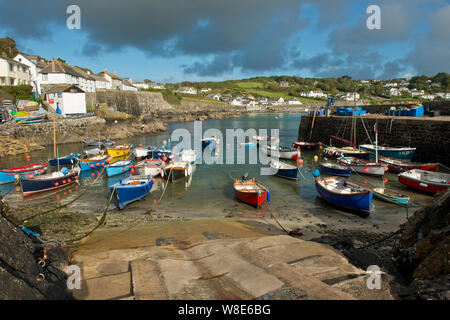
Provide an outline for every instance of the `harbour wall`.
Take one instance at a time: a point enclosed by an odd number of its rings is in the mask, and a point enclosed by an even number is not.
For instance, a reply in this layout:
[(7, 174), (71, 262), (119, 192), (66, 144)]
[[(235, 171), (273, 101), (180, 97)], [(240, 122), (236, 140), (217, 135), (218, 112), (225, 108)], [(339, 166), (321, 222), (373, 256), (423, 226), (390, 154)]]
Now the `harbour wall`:
[[(443, 101), (424, 101), (421, 103), (416, 102), (414, 103), (392, 104), (394, 103), (382, 104), (372, 105), (356, 104), (364, 109), (369, 113), (374, 114), (386, 114), (387, 110), (388, 110), (392, 107), (397, 107), (395, 108), (401, 107), (418, 105), (423, 104), (425, 111), (439, 111), (441, 115), (450, 115), (450, 100)], [(346, 106), (352, 106), (352, 102), (346, 104)]]
[[(368, 118), (364, 117), (364, 121), (365, 129), (359, 117), (357, 120), (357, 143), (360, 144), (370, 143), (365, 128), (366, 128), (373, 142), (374, 136), (374, 125), (378, 121), (378, 140), (380, 145), (395, 146), (407, 146), (416, 147), (417, 149), (413, 160), (421, 162), (438, 162), (450, 167), (450, 120), (441, 118), (384, 117), (372, 117)], [(351, 135), (352, 121), (351, 117), (334, 116), (326, 117), (315, 117), (314, 122), (312, 117), (307, 116), (302, 117), (298, 132), (298, 137), (299, 141), (321, 142), (325, 144), (330, 145), (330, 135), (338, 136), (350, 140)]]

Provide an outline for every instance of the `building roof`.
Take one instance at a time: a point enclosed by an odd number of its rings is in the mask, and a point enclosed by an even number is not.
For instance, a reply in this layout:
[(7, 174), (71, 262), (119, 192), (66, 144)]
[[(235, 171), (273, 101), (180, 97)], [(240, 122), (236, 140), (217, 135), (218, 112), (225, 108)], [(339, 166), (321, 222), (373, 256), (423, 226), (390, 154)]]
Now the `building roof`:
[(45, 66), (45, 67), (39, 72), (43, 74), (56, 73), (60, 73), (67, 74), (78, 77), (84, 77), (81, 73), (76, 71), (75, 68), (68, 65), (57, 60), (53, 60)]
[[(44, 68), (46, 66), (46, 62), (45, 61), (42, 57), (35, 55), (26, 54), (21, 52), (18, 53), (20, 54), (35, 64), (40, 68)], [(36, 64), (34, 61), (32, 60), (36, 60)]]
[(47, 94), (51, 93), (55, 93), (70, 92), (72, 88), (77, 90), (77, 93), (85, 93), (85, 91), (84, 91), (77, 86), (75, 85), (69, 85), (65, 84), (67, 85), (45, 85), (45, 89), (43, 91)]
[(102, 75), (94, 74), (89, 75), (96, 81), (106, 82), (109, 83), (109, 81), (105, 79)]
[(25, 66), (25, 67), (29, 68), (28, 66), (22, 63), (8, 57), (2, 56), (0, 54), (0, 59), (6, 60), (6, 61), (21, 65), (21, 66)]

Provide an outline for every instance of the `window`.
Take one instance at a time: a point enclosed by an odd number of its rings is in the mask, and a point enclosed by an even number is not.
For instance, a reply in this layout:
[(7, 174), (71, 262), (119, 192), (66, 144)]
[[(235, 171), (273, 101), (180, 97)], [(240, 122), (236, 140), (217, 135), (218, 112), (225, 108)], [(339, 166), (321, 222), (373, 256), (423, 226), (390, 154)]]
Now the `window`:
[(48, 81), (48, 74), (42, 74), (42, 77), (43, 81)]
[(26, 67), (24, 66), (23, 65), (22, 69), (25, 74), (26, 71)]
[(14, 65), (11, 63), (9, 63), (9, 67), (10, 71), (14, 71)]

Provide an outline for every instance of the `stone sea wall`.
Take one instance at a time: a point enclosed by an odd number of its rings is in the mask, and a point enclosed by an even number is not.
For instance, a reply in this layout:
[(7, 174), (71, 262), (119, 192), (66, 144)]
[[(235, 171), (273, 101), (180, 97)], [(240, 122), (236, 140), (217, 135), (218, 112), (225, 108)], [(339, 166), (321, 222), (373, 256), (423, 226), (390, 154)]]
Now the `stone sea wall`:
[[(427, 118), (418, 119), (401, 117), (390, 117), (374, 118), (364, 118), (364, 123), (372, 139), (374, 139), (374, 126), (377, 120), (379, 133), (378, 137), (380, 145), (397, 146), (409, 146), (417, 148), (415, 155), (414, 160), (422, 162), (438, 162), (448, 166), (450, 165), (450, 160), (448, 155), (450, 154), (450, 121)], [(338, 136), (350, 140), (352, 121), (352, 117), (344, 117), (332, 116), (330, 117), (315, 117), (311, 132), (311, 127), (312, 121), (311, 117), (303, 117), (300, 124), (298, 134), (298, 139), (313, 142), (320, 142), (330, 145), (330, 135)], [(357, 140), (358, 144), (370, 143), (363, 125), (359, 117), (357, 120)]]

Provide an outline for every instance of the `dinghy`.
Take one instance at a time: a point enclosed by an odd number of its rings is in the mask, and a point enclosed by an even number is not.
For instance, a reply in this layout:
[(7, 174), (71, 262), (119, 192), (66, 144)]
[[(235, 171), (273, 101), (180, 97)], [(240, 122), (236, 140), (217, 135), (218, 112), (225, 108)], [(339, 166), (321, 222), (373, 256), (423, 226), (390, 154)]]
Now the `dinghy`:
[(440, 173), (415, 169), (398, 174), (399, 182), (411, 188), (419, 190), (425, 192), (434, 194), (438, 192), (445, 192), (450, 185), (450, 174)]
[(175, 183), (191, 175), (192, 173), (192, 167), (190, 163), (188, 162), (178, 161), (176, 161), (171, 163), (164, 168), (164, 178), (167, 179), (173, 183)]
[(416, 169), (428, 171), (436, 171), (438, 166), (438, 163), (425, 163), (425, 164), (414, 162), (407, 160), (396, 159), (390, 158), (381, 157), (379, 161), (388, 165), (388, 171), (395, 173), (401, 173), (410, 170)]
[(274, 160), (270, 161), (270, 166), (277, 176), (289, 179), (297, 180), (298, 167), (289, 164)]
[(84, 154), (87, 158), (88, 157), (96, 155), (102, 154), (105, 152), (102, 149), (98, 148), (94, 148), (86, 150), (85, 149)]
[(352, 171), (351, 169), (346, 166), (334, 163), (326, 162), (324, 162), (319, 164), (319, 170), (327, 174), (345, 177), (349, 177)]
[(370, 153), (350, 147), (340, 147), (342, 148), (334, 147), (328, 147), (324, 149), (324, 153), (329, 155), (331, 157), (342, 157), (340, 156), (349, 157), (353, 157), (361, 159), (365, 159), (368, 160), (370, 156)]
[(338, 157), (338, 162), (346, 166), (355, 172), (361, 174), (382, 177), (387, 169), (387, 164), (375, 163), (360, 159), (352, 157)]
[(120, 182), (110, 186), (110, 191), (113, 192), (112, 199), (118, 209), (123, 209), (129, 204), (135, 201), (140, 200), (147, 196), (151, 189), (154, 183), (152, 176), (135, 176), (133, 175), (129, 177), (120, 181)]
[(14, 182), (18, 180), (18, 178), (28, 177), (33, 176), (44, 174), (47, 170), (47, 164), (32, 164), (28, 165), (14, 168), (4, 169), (0, 169), (0, 184), (4, 184)]
[(402, 147), (390, 147), (378, 146), (370, 144), (364, 144), (359, 146), (360, 149), (368, 152), (374, 154), (375, 154), (377, 151), (379, 156), (384, 157), (388, 157), (392, 158), (401, 159), (411, 160), (413, 157), (416, 150), (416, 148)]
[(76, 153), (77, 154), (70, 153), (72, 154), (63, 157), (55, 158), (49, 160), (49, 164), (54, 167), (61, 166), (73, 165), (74, 164), (80, 159), (80, 154)]
[(200, 159), (200, 155), (197, 150), (193, 150), (192, 149), (188, 150), (183, 150), (179, 155), (179, 161), (185, 162), (189, 162), (191, 165), (193, 164)]
[(374, 188), (371, 190), (374, 194), (374, 196), (384, 201), (390, 202), (396, 204), (403, 205), (407, 205), (410, 199), (410, 197), (400, 193), (390, 190), (388, 190), (384, 188)]
[(24, 197), (37, 193), (48, 191), (64, 187), (73, 183), (79, 178), (79, 168), (71, 169), (70, 170), (65, 167), (59, 171), (46, 174), (38, 176), (27, 178), (20, 178), (20, 183), (22, 191)]
[(315, 143), (300, 141), (296, 141), (298, 142), (294, 142), (292, 145), (293, 148), (299, 149), (303, 151), (317, 151), (319, 148), (320, 144), (319, 143)]
[(106, 150), (108, 155), (114, 158), (116, 158), (126, 156), (130, 154), (131, 146), (129, 145), (119, 145), (114, 147), (108, 148)]
[(363, 213), (367, 215), (370, 213), (372, 198), (373, 200), (373, 193), (359, 185), (351, 182), (344, 178), (340, 177), (330, 177), (326, 178), (316, 178), (315, 183), (316, 190), (322, 198), (333, 205)]
[(152, 157), (152, 151), (156, 149), (157, 148), (153, 146), (145, 147), (140, 146), (140, 147), (135, 148), (133, 151), (133, 153), (136, 159), (139, 160), (148, 159)]
[(86, 139), (82, 141), (86, 144), (84, 145), (90, 146), (97, 147), (102, 149), (107, 147), (111, 147), (115, 145), (115, 142), (109, 139), (101, 140), (96, 140)]
[(265, 200), (270, 201), (270, 195), (269, 188), (254, 178), (248, 179), (246, 174), (241, 180), (237, 179), (234, 180), (234, 189), (236, 198), (241, 201), (256, 207), (259, 207)]
[(164, 169), (166, 165), (165, 162), (160, 159), (148, 159), (137, 163), (135, 167), (138, 171), (144, 175), (150, 175), (154, 177), (158, 176), (159, 175), (164, 176)]
[(81, 160), (80, 161), (79, 163), (82, 171), (87, 171), (95, 169), (100, 169), (110, 163), (110, 162), (114, 159), (108, 155), (97, 155)]
[(133, 167), (133, 161), (131, 160), (123, 160), (110, 164), (109, 164), (105, 167), (107, 176), (110, 177), (122, 174), (132, 169)]
[(281, 159), (292, 160), (296, 160), (298, 156), (299, 152), (299, 150), (294, 148), (291, 148), (280, 146), (278, 148), (274, 145), (269, 145), (262, 149), (267, 155), (273, 157), (276, 155), (276, 151), (278, 150), (278, 157)]

